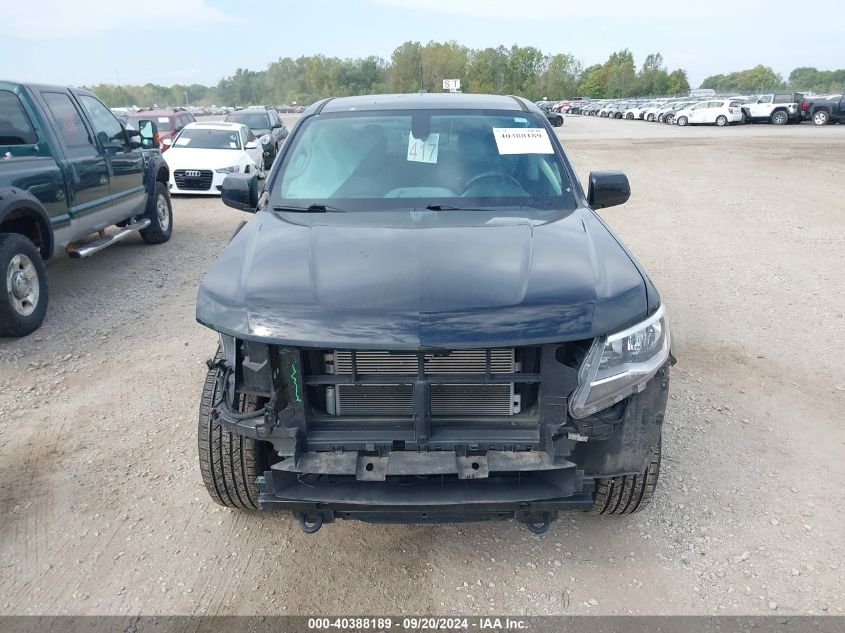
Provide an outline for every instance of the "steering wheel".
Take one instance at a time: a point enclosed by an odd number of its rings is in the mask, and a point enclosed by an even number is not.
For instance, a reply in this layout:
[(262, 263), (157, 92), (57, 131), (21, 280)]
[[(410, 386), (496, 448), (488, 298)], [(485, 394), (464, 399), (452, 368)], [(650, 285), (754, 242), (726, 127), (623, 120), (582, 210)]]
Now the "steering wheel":
[(465, 184), (464, 189), (461, 196), (466, 196), (468, 191), (474, 186), (480, 182), (486, 180), (494, 180), (503, 183), (508, 183), (517, 186), (520, 190), (524, 191), (524, 189), (517, 179), (511, 175), (500, 171), (488, 171), (473, 177)]

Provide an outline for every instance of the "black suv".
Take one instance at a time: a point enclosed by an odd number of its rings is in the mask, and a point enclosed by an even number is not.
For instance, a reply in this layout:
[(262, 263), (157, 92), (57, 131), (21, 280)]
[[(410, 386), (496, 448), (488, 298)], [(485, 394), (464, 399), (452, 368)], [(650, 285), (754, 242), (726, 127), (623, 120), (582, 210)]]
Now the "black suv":
[(327, 99), (310, 106), (292, 132), (262, 193), (254, 175), (231, 175), (223, 182), (222, 199), (227, 205), (257, 214), (233, 238), (204, 280), (198, 293), (197, 320), (220, 334), (220, 347), (209, 365), (199, 412), (199, 459), (205, 485), (215, 502), (234, 508), (279, 508), (293, 511), (309, 533), (338, 518), (414, 522), (515, 518), (543, 533), (561, 509), (577, 509), (612, 515), (635, 512), (649, 503), (657, 481), (669, 381), (670, 337), (663, 304), (643, 268), (593, 210), (624, 203), (630, 194), (627, 178), (619, 172), (592, 172), (585, 195), (547, 118), (534, 104), (516, 97), (457, 94), (418, 94)]
[(252, 108), (233, 112), (226, 116), (225, 121), (245, 124), (261, 142), (264, 154), (264, 169), (269, 169), (272, 165), (284, 140), (288, 134), (288, 130), (276, 110), (269, 108)]

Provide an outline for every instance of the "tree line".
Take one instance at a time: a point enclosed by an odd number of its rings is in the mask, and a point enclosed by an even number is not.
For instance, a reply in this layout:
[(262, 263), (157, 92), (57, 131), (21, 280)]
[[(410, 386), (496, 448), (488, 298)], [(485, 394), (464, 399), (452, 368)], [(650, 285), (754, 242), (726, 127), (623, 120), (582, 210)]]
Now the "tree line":
[(690, 87), (684, 69), (668, 70), (660, 53), (648, 55), (640, 68), (636, 67), (632, 53), (627, 49), (615, 52), (603, 63), (584, 68), (575, 56), (566, 53), (548, 54), (537, 48), (514, 45), (473, 49), (451, 42), (406, 42), (395, 49), (389, 61), (375, 56), (347, 59), (320, 55), (280, 58), (261, 71), (240, 69), (214, 86), (195, 84), (166, 86), (149, 83), (142, 86), (105, 84), (90, 86), (109, 106), (200, 105), (308, 104), (322, 97), (389, 92), (442, 91), (442, 79), (461, 79), (464, 92), (514, 94), (536, 100), (580, 97), (607, 98), (686, 93)]
[(825, 71), (812, 67), (803, 67), (795, 68), (789, 75), (787, 79), (768, 66), (758, 65), (753, 68), (730, 73), (713, 75), (706, 78), (702, 83), (701, 88), (711, 88), (720, 92), (760, 93), (773, 90), (788, 89), (799, 91), (819, 93), (842, 93), (845, 89), (845, 69)]
[[(630, 49), (613, 52), (604, 63), (584, 67), (574, 55), (566, 53), (549, 54), (535, 47), (514, 45), (472, 49), (455, 42), (405, 42), (394, 50), (388, 61), (376, 56), (348, 59), (318, 55), (280, 58), (263, 70), (239, 69), (213, 86), (195, 84), (166, 86), (149, 83), (142, 86), (103, 84), (90, 86), (109, 106), (200, 105), (308, 104), (322, 97), (390, 92), (441, 91), (443, 79), (461, 79), (463, 91), (477, 93), (517, 94), (534, 100), (572, 98), (578, 96), (594, 98), (619, 98), (658, 95), (685, 95), (691, 89), (685, 69), (668, 70), (661, 53), (649, 54), (638, 68)], [(770, 67), (759, 65), (750, 69), (707, 77), (700, 87), (725, 92), (751, 93), (784, 88), (824, 93), (841, 92), (845, 87), (845, 70), (822, 71), (807, 67), (795, 68), (786, 80)]]

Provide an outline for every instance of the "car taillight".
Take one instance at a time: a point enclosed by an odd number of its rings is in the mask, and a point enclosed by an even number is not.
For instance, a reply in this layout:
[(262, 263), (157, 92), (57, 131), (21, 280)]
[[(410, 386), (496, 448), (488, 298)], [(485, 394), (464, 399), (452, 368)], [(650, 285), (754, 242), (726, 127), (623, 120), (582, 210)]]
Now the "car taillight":
[(802, 110), (807, 110), (808, 108), (808, 103), (805, 99), (802, 103)]

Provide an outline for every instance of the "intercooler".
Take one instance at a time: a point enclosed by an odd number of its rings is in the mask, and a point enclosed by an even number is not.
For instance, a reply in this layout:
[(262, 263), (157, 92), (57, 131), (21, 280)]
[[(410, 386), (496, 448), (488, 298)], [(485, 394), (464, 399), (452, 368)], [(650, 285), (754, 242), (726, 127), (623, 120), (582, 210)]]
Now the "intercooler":
[[(512, 374), (520, 371), (515, 349), (501, 349), (457, 350), (434, 354), (407, 352), (335, 350), (324, 354), (323, 361), (326, 374), (341, 376), (366, 377), (367, 381), (357, 384), (337, 384), (326, 387), (327, 413), (340, 416), (411, 416), (414, 411), (414, 382), (421, 380), (430, 383), (429, 412), (434, 416), (509, 416), (520, 412), (520, 396), (515, 392), (514, 383), (464, 384), (448, 379), (455, 374), (480, 378), (496, 374)], [(385, 375), (385, 383), (379, 380), (379, 375)]]

